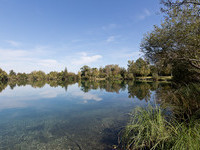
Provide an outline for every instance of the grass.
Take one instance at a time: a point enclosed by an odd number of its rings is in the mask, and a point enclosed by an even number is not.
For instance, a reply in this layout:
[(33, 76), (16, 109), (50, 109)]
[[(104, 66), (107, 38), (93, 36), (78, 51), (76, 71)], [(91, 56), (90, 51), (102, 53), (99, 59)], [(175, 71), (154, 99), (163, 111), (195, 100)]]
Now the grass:
[(131, 120), (130, 122), (121, 133), (119, 140), (120, 149), (128, 150), (141, 149), (156, 149), (166, 150), (170, 149), (175, 150), (196, 150), (200, 149), (200, 125), (199, 120), (192, 120), (180, 123), (177, 122), (175, 118), (170, 118), (168, 114), (165, 112), (158, 106), (152, 107), (154, 106), (148, 106), (147, 108), (137, 107), (131, 114)]

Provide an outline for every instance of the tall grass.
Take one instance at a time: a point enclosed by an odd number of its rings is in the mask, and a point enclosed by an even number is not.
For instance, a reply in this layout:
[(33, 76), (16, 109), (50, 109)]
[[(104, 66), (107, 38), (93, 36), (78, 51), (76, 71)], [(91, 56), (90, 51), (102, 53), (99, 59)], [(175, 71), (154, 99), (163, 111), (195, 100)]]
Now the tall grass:
[(137, 107), (131, 114), (131, 119), (129, 123), (121, 133), (119, 140), (120, 149), (128, 150), (141, 149), (159, 149), (166, 150), (170, 149), (175, 150), (196, 150), (200, 149), (200, 125), (199, 120), (192, 120), (185, 122), (180, 123), (175, 120), (177, 118), (169, 117), (166, 112), (162, 110), (158, 105), (154, 107), (149, 105), (147, 108)]

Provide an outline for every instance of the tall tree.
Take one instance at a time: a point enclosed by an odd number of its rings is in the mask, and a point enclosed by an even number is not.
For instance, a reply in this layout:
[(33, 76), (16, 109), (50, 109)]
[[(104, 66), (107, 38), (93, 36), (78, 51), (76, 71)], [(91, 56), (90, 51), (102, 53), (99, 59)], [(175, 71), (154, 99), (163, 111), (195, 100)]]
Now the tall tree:
[(165, 19), (161, 26), (154, 26), (154, 30), (146, 35), (143, 40), (141, 46), (142, 51), (144, 52), (146, 57), (154, 63), (158, 63), (161, 62), (172, 65), (172, 69), (173, 75), (175, 80), (188, 82), (195, 81), (200, 81), (200, 21), (200, 9), (199, 0), (184, 0), (180, 1), (176, 0), (175, 1), (169, 0), (162, 1), (164, 8), (162, 9), (165, 14)]
[(146, 75), (150, 74), (150, 66), (146, 61), (141, 58), (137, 59), (135, 63), (135, 67), (136, 75), (141, 76), (148, 76)]

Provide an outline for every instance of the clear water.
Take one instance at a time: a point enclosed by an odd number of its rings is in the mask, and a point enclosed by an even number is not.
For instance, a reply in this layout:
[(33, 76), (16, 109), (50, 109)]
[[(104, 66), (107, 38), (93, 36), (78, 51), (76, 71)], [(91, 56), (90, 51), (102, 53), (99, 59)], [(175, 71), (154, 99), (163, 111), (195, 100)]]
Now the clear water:
[(22, 86), (17, 86), (13, 89), (8, 85), (0, 94), (0, 149), (21, 150), (82, 150), (101, 150), (112, 149), (112, 146), (117, 144), (118, 133), (126, 124), (128, 120), (128, 113), (132, 111), (134, 107), (139, 106), (147, 105), (147, 101), (151, 101), (153, 99), (155, 88), (151, 85), (146, 84), (131, 85), (115, 86), (105, 85), (102, 87), (93, 85), (93, 89), (89, 88), (85, 85), (80, 86), (78, 83), (71, 85), (63, 87), (59, 86), (53, 87), (47, 84), (40, 88), (35, 88), (30, 85)]

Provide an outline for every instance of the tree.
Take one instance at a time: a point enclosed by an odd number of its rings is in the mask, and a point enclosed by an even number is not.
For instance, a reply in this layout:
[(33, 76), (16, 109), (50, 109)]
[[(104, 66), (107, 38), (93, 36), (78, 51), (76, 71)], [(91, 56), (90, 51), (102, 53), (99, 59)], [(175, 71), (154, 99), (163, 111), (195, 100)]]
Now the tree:
[(52, 71), (47, 75), (47, 79), (50, 80), (57, 80), (58, 78), (58, 72), (54, 71)]
[(89, 66), (85, 65), (81, 68), (81, 77), (85, 78), (89, 78), (90, 76), (90, 72), (91, 68)]
[(129, 77), (131, 73), (131, 76), (135, 76), (136, 74), (136, 69), (135, 62), (134, 61), (130, 61), (129, 59), (128, 64), (128, 71)]
[(81, 80), (81, 72), (79, 71), (77, 75), (79, 80), (80, 78)]
[(121, 68), (120, 69), (120, 74), (123, 79), (126, 79), (127, 77), (127, 72), (125, 68), (123, 67)]
[(36, 81), (38, 81), (41, 80), (39, 81), (44, 80), (46, 79), (46, 75), (45, 72), (41, 71), (35, 71), (31, 72), (28, 76), (29, 80)]
[(136, 70), (135, 74), (139, 76), (148, 76), (146, 75), (150, 74), (150, 67), (148, 63), (144, 60), (141, 58), (140, 58), (136, 60), (135, 65), (135, 72)]
[(63, 74), (64, 77), (67, 77), (68, 75), (68, 71), (66, 67), (65, 68)]
[(12, 70), (10, 70), (9, 75), (10, 76), (16, 76), (16, 73)]
[(96, 80), (97, 76), (98, 78), (99, 72), (97, 68), (92, 68), (92, 78), (93, 76)]
[(7, 73), (0, 68), (0, 82), (6, 82), (8, 80), (8, 76)]
[(29, 76), (25, 73), (17, 73), (17, 80), (26, 81), (27, 81), (28, 77)]
[(104, 69), (104, 71), (106, 75), (107, 78), (112, 79), (117, 79), (121, 78), (121, 73), (120, 75), (121, 67), (120, 69), (119, 65), (116, 65), (112, 64), (110, 65), (106, 65)]
[(143, 40), (141, 44), (141, 48), (145, 55), (151, 62), (155, 63), (159, 63), (161, 62), (167, 64), (171, 64), (172, 68), (172, 73), (175, 80), (180, 81), (189, 82), (193, 82), (200, 81), (200, 32), (199, 28), (200, 24), (200, 6), (194, 3), (199, 3), (199, 0), (184, 0), (180, 1), (164, 0), (163, 3), (165, 8), (162, 10), (165, 14), (165, 19), (161, 26), (154, 26), (154, 30), (146, 35)]

